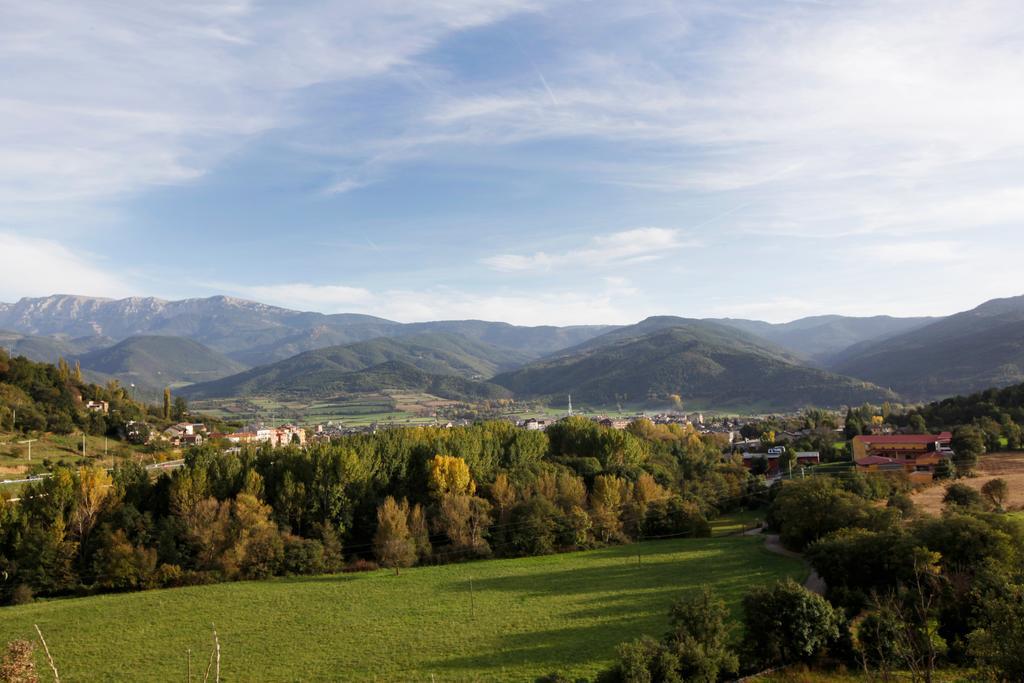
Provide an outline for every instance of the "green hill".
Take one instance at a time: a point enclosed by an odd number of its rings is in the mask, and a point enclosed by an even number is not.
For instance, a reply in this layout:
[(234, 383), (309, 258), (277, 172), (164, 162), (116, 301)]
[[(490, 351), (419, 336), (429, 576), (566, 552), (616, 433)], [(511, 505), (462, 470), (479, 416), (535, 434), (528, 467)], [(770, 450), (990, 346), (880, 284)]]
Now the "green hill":
[(390, 389), (406, 389), (426, 384), (445, 386), (448, 392), (469, 395), (493, 393), (469, 386), (425, 377), (429, 375), (462, 380), (484, 380), (499, 370), (520, 365), (528, 359), (525, 355), (454, 335), (421, 334), (399, 339), (381, 338), (359, 343), (309, 351), (281, 361), (187, 389), (186, 394), (198, 398), (252, 396), (285, 393), (295, 395), (322, 395), (352, 392), (342, 387), (366, 387), (372, 378), (385, 379), (380, 371), (364, 372), (371, 368), (397, 362), (395, 368), (407, 366), (418, 371), (416, 375), (404, 369), (401, 380), (390, 373), (387, 387), (368, 387), (367, 391)]
[(911, 399), (928, 400), (1024, 382), (1024, 296), (990, 301), (974, 309), (945, 318), (919, 329), (878, 342), (857, 345), (838, 356), (829, 368), (836, 372), (859, 377), (887, 387)]
[(571, 394), (580, 400), (599, 404), (652, 402), (665, 404), (676, 393), (686, 402), (717, 408), (757, 406), (767, 409), (791, 409), (808, 405), (835, 406), (892, 400), (896, 396), (873, 385), (799, 364), (793, 356), (741, 331), (708, 321), (652, 319), (640, 324), (638, 333), (655, 327), (655, 331), (636, 337), (632, 328), (623, 328), (576, 347), (570, 352), (495, 377), (493, 381), (520, 395), (550, 397)]
[(187, 384), (220, 378), (244, 370), (245, 366), (195, 341), (181, 337), (153, 336), (138, 336), (129, 338), (110, 347), (83, 354), (77, 357), (83, 369), (101, 373), (119, 378), (122, 382), (151, 387)]
[(205, 669), (211, 643), (210, 623), (215, 624), (222, 651), (222, 680), (238, 681), (530, 681), (557, 670), (572, 679), (592, 677), (612, 663), (618, 643), (645, 635), (659, 635), (667, 629), (667, 610), (674, 599), (705, 584), (713, 587), (737, 614), (743, 592), (787, 576), (801, 580), (807, 572), (799, 561), (766, 552), (761, 538), (733, 537), (665, 540), (579, 553), (412, 568), (396, 576), (388, 571), (241, 582), (40, 602), (0, 609), (0, 634), (5, 642), (17, 638), (33, 638), (38, 624), (65, 680), (165, 681), (177, 679), (186, 672), (186, 649), (192, 651), (193, 676)]
[(280, 369), (259, 368), (219, 381), (204, 383), (182, 388), (179, 393), (192, 399), (227, 398), (254, 396), (266, 396), (278, 398), (331, 398), (343, 395), (397, 392), (418, 392), (455, 400), (481, 400), (507, 397), (510, 393), (501, 386), (453, 375), (430, 374), (406, 362), (393, 360), (358, 370), (348, 370), (341, 367), (329, 367), (319, 358), (307, 358), (308, 364), (288, 363), (288, 373)]

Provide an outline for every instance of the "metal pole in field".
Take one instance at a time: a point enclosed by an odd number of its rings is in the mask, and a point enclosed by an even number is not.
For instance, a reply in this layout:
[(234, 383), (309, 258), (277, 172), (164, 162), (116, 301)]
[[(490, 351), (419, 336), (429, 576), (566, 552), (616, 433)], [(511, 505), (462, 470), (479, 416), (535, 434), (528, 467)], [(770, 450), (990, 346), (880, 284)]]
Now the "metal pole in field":
[(187, 683), (191, 683), (191, 650), (189, 647), (186, 651), (187, 655)]

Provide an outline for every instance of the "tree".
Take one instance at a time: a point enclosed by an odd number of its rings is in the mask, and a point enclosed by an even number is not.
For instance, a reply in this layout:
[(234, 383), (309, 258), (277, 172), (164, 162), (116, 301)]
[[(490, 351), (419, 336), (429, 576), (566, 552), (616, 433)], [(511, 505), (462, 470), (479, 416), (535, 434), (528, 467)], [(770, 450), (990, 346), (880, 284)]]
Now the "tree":
[(170, 387), (165, 387), (163, 394), (163, 420), (170, 420), (171, 418), (172, 405), (171, 400), (171, 391)]
[(938, 481), (951, 479), (954, 474), (954, 470), (950, 460), (942, 457), (936, 465), (933, 474), (933, 479)]
[(384, 567), (394, 568), (397, 576), (401, 567), (407, 567), (412, 565), (416, 557), (416, 545), (410, 533), (407, 521), (407, 510), (398, 504), (394, 497), (388, 496), (378, 509), (377, 514), (378, 525), (373, 540), (374, 551), (378, 561)]
[(83, 376), (80, 361), (76, 360), (74, 366), (73, 374), (73, 378), (79, 383), (83, 382)]
[(74, 517), (75, 528), (79, 541), (83, 541), (87, 538), (112, 490), (113, 481), (110, 475), (101, 467), (81, 467), (78, 474), (78, 489)]
[(171, 419), (175, 421), (184, 421), (188, 414), (188, 408), (186, 400), (183, 397), (179, 396), (174, 398), (173, 407), (171, 413)]
[(957, 476), (966, 476), (973, 472), (979, 458), (985, 451), (985, 444), (983, 435), (979, 429), (972, 425), (966, 425), (955, 428), (950, 446), (954, 452), (953, 460), (957, 470)]
[(980, 669), (991, 677), (987, 680), (1008, 681), (1024, 681), (1024, 648), (1020, 647), (1024, 639), (1024, 585), (1009, 585), (1002, 595), (992, 597), (982, 602), (982, 626), (971, 633), (969, 637), (970, 649), (977, 659)]
[(729, 643), (730, 628), (727, 621), (729, 613), (725, 605), (708, 587), (681, 598), (672, 605), (669, 613), (670, 629), (660, 642), (647, 636), (618, 647), (619, 660), (615, 667), (597, 679), (601, 681), (618, 681), (624, 683), (715, 683), (725, 674), (733, 673), (739, 669), (739, 662)]
[(468, 495), (448, 494), (440, 502), (436, 523), (439, 531), (447, 535), (456, 550), (467, 551), (476, 555), (486, 555), (490, 553), (490, 548), (485, 538), (491, 522), (490, 516), (491, 506), (486, 500)]
[(678, 673), (682, 680), (704, 683), (715, 683), (721, 675), (737, 671), (739, 667), (738, 658), (730, 645), (729, 611), (724, 601), (717, 597), (709, 587), (705, 586), (699, 591), (678, 599), (672, 606), (669, 613), (670, 630), (666, 638), (666, 645), (678, 661)]
[(842, 616), (823, 598), (789, 579), (771, 586), (757, 588), (743, 597), (744, 654), (757, 667), (767, 667), (808, 660), (839, 638)]
[(917, 413), (913, 413), (910, 417), (908, 423), (911, 433), (916, 434), (927, 434), (927, 425), (923, 416)]
[(438, 454), (429, 462), (428, 483), (431, 492), (436, 498), (440, 499), (450, 494), (459, 495), (472, 495), (475, 491), (476, 487), (467, 464), (462, 458)]
[(996, 509), (1002, 511), (1009, 494), (1009, 488), (1007, 482), (1001, 478), (998, 478), (987, 481), (981, 488), (981, 493), (988, 502)]
[(421, 562), (429, 558), (432, 553), (432, 546), (430, 540), (428, 526), (425, 512), (420, 504), (415, 504), (408, 509), (407, 522), (410, 534), (415, 546), (418, 559)]

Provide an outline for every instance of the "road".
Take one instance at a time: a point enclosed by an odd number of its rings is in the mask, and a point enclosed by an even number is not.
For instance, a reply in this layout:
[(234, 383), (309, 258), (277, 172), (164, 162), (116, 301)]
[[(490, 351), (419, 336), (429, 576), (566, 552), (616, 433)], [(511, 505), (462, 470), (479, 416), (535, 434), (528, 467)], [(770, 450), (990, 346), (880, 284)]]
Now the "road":
[[(786, 549), (781, 543), (779, 536), (776, 534), (767, 534), (765, 537), (765, 545), (766, 549), (773, 553), (792, 558), (802, 560), (807, 564), (802, 554)], [(825, 582), (810, 565), (806, 565), (810, 568), (810, 574), (803, 585), (809, 590), (820, 595), (824, 596), (827, 586)], [(744, 535), (761, 535), (761, 529), (753, 529), (746, 532)]]
[[(157, 470), (164, 471), (176, 469), (184, 465), (184, 459), (179, 459), (150, 464), (145, 466), (146, 471), (153, 471)], [(8, 479), (0, 481), (0, 486), (36, 482), (53, 475), (46, 473), (31, 476), (26, 478), (12, 480)], [(114, 468), (106, 468), (108, 472)]]

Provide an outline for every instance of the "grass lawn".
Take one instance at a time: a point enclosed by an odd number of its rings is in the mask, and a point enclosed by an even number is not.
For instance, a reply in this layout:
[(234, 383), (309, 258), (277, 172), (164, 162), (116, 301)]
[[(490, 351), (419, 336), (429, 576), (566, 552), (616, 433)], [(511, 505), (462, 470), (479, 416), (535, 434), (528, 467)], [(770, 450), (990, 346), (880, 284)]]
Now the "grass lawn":
[(641, 563), (637, 564), (637, 545), (570, 554), (409, 569), (397, 577), (388, 572), (268, 580), (43, 602), (0, 609), (0, 643), (34, 634), (33, 624), (39, 624), (65, 681), (143, 681), (184, 679), (187, 647), (192, 649), (193, 675), (204, 667), (210, 652), (210, 623), (217, 625), (222, 651), (222, 676), (225, 681), (361, 680), (380, 681), (531, 680), (555, 669), (574, 676), (591, 676), (611, 663), (617, 643), (644, 634), (660, 636), (666, 627), (668, 604), (684, 591), (711, 583), (735, 610), (742, 595), (751, 587), (789, 575), (801, 581), (807, 572), (800, 562), (767, 552), (760, 538), (734, 536), (709, 539), (682, 539), (640, 543)]
[(727, 513), (709, 522), (712, 530), (712, 535), (716, 537), (739, 533), (756, 526), (758, 522), (763, 521), (767, 510), (744, 510)]

